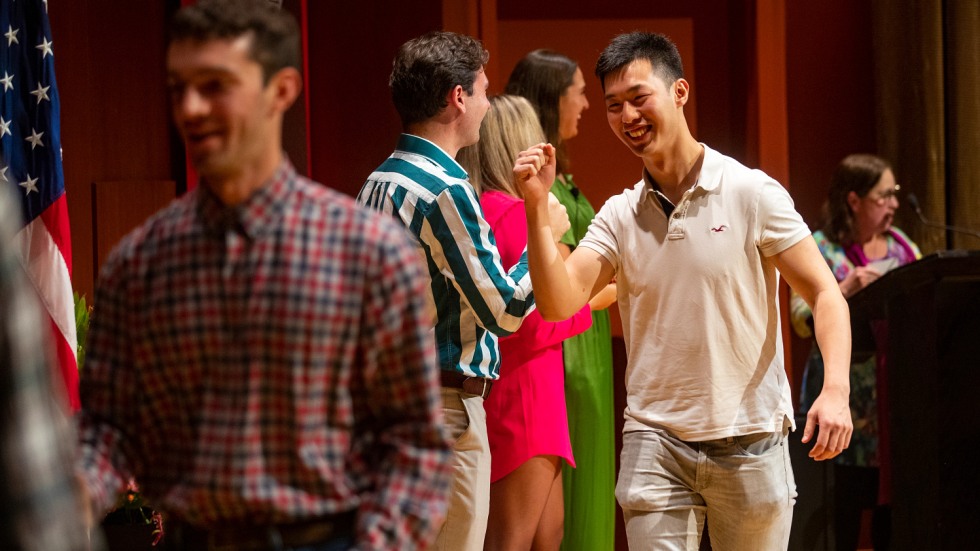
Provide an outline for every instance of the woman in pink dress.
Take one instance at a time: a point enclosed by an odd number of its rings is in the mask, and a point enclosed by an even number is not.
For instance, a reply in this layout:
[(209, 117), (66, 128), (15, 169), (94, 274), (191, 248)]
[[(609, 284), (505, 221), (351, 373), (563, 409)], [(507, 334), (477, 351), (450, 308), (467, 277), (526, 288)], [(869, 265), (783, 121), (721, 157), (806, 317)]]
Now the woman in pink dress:
[[(591, 324), (591, 308), (587, 305), (570, 319), (559, 323), (545, 322), (536, 311), (528, 315), (516, 333), (500, 340), (501, 374), (485, 404), (491, 453), (490, 510), (485, 550), (558, 549), (563, 533), (562, 459), (574, 467), (569, 434), (564, 391), (564, 374), (561, 344), (563, 340), (586, 330)], [(492, 106), (481, 127), (479, 143), (461, 151), (458, 157), (478, 192), (485, 217), (494, 233), (504, 270), (516, 264), (525, 250), (527, 239), (526, 219), (520, 192), (512, 183), (512, 168), (519, 152), (545, 140), (536, 114), (528, 101), (521, 97), (504, 95), (491, 98)]]

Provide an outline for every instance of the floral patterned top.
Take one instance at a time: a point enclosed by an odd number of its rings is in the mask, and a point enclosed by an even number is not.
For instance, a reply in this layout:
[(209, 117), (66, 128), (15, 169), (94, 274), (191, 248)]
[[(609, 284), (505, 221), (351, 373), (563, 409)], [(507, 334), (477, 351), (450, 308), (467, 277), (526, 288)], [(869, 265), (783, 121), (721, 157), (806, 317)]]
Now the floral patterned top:
[[(850, 445), (835, 460), (843, 464), (870, 467), (877, 466), (878, 419), (876, 389), (876, 356), (872, 355), (865, 359), (852, 363), (850, 371), (850, 406), (854, 431)], [(864, 266), (868, 261), (857, 247), (845, 247), (829, 239), (823, 232), (818, 230), (812, 234), (822, 255), (838, 282), (844, 280), (856, 266)], [(823, 384), (823, 360), (815, 341), (804, 372), (800, 401), (800, 413), (805, 415), (820, 392)], [(892, 227), (886, 235), (887, 251), (884, 258), (896, 258), (900, 267), (921, 258), (920, 249), (901, 230)], [(791, 300), (791, 318), (794, 329), (801, 338), (812, 338), (811, 309), (799, 295), (793, 292)]]

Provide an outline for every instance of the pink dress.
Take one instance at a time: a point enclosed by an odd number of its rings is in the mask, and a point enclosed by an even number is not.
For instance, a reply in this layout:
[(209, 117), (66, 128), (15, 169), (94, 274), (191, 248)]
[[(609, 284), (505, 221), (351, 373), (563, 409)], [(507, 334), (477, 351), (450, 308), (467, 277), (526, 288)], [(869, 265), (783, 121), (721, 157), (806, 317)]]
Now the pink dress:
[[(527, 316), (516, 333), (500, 340), (501, 365), (500, 376), (484, 405), (487, 415), (487, 424), (491, 454), (491, 482), (496, 482), (532, 457), (540, 455), (556, 455), (575, 467), (570, 441), (564, 389), (564, 371), (561, 342), (565, 339), (583, 332), (591, 326), (591, 309), (587, 305), (566, 321), (554, 323), (544, 321), (536, 310)], [(481, 203), (485, 217), (493, 231), (504, 268), (508, 269), (517, 263), (526, 246), (527, 230), (523, 201), (500, 192), (488, 191), (482, 194)]]

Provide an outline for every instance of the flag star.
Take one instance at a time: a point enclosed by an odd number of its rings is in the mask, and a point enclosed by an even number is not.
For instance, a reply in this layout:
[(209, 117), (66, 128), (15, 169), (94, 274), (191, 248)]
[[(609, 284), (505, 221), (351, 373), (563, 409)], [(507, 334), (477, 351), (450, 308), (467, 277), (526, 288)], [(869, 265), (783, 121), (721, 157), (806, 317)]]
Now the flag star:
[(53, 41), (48, 41), (45, 36), (42, 43), (36, 46), (36, 49), (42, 50), (42, 59), (48, 55), (53, 55), (53, 51), (52, 47), (53, 45)]
[(12, 135), (10, 128), (10, 125), (12, 121), (8, 121), (4, 120), (2, 116), (0, 116), (0, 139), (5, 135)]
[(3, 167), (0, 167), (0, 179), (1, 177), (4, 182), (10, 182), (7, 178), (6, 173), (9, 168), (9, 167), (5, 166), (1, 166)]
[(38, 133), (35, 129), (32, 128), (32, 135), (24, 139), (32, 144), (32, 151), (38, 146), (45, 147), (41, 139), (45, 132)]
[(40, 81), (36, 90), (29, 92), (37, 97), (37, 102), (39, 105), (42, 100), (46, 100), (51, 101), (46, 92), (51, 88), (48, 86), (42, 87)]
[(8, 31), (4, 35), (8, 40), (8, 46), (9, 46), (15, 43), (19, 43), (17, 36), (19, 29), (13, 29), (12, 25), (8, 25)]
[(25, 194), (28, 195), (32, 192), (38, 192), (37, 186), (37, 182), (38, 178), (34, 178), (32, 179), (28, 172), (27, 176), (27, 180), (24, 182), (20, 182), (19, 185), (26, 189)]
[(4, 78), (0, 79), (0, 81), (3, 85), (4, 91), (11, 90), (14, 88), (13, 81), (14, 75), (11, 75), (4, 71)]

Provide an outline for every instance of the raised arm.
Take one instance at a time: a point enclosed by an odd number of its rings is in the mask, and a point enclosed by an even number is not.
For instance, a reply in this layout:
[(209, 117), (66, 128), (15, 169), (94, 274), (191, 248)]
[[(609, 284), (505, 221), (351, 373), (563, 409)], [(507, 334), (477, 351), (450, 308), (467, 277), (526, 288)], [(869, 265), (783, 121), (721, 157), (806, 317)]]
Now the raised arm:
[(809, 442), (818, 426), (817, 440), (809, 455), (816, 460), (824, 460), (834, 458), (848, 446), (852, 431), (852, 425), (849, 404), (849, 378), (851, 342), (849, 310), (846, 302), (835, 279), (821, 256), (813, 239), (806, 238), (771, 258), (775, 266), (793, 289), (812, 308), (815, 337), (824, 359), (825, 367), (824, 384), (820, 394), (809, 411), (802, 439), (804, 443)]
[(514, 178), (524, 195), (528, 227), (528, 262), (535, 293), (537, 308), (545, 320), (556, 321), (569, 318), (585, 305), (591, 297), (604, 287), (612, 279), (613, 271), (611, 263), (594, 250), (578, 247), (564, 262), (558, 247), (553, 238), (554, 233), (549, 219), (548, 206), (549, 190), (554, 180), (556, 160), (554, 147), (549, 144), (539, 144), (519, 154), (514, 169)]

